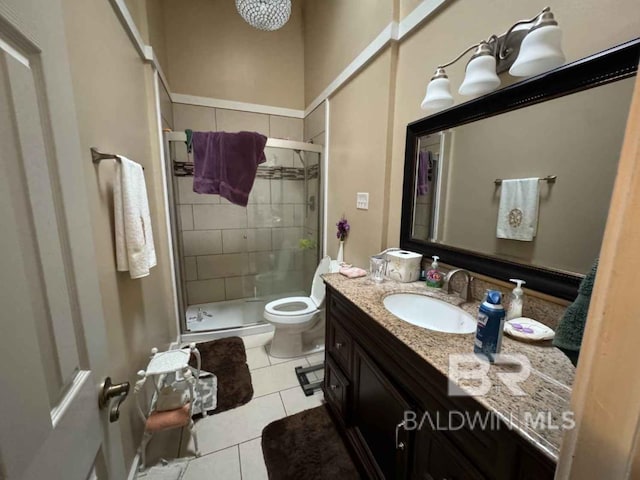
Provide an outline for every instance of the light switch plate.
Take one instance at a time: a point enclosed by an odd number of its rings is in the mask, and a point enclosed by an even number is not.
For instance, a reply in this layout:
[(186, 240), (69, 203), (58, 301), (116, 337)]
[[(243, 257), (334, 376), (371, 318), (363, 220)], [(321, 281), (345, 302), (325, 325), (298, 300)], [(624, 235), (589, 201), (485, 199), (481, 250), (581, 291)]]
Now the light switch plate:
[(356, 205), (357, 209), (368, 210), (369, 197), (369, 193), (359, 192), (358, 191), (357, 196)]

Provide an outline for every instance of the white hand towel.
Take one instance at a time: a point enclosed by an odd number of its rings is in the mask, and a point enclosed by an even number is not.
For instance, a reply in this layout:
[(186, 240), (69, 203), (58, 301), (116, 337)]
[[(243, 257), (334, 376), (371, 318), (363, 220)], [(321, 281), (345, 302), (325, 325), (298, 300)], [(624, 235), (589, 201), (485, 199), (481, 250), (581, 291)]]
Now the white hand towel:
[(525, 241), (532, 241), (537, 233), (539, 198), (539, 178), (527, 178), (523, 179), (503, 180), (501, 186), (500, 200), (497, 224), (497, 238)]
[(120, 155), (120, 161), (116, 163), (116, 170), (114, 186), (114, 206), (117, 271), (129, 271), (132, 279), (140, 278), (149, 275), (149, 269), (157, 264), (152, 232), (147, 194), (143, 171), (140, 165)]

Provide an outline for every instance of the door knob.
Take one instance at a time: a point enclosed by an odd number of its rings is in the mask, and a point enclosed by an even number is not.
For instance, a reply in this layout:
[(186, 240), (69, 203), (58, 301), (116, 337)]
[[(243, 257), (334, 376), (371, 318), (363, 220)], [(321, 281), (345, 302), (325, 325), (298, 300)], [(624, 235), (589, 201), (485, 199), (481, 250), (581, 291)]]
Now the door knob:
[(113, 384), (110, 377), (106, 377), (105, 381), (104, 381), (98, 398), (99, 408), (102, 409), (109, 405), (112, 399), (117, 399), (116, 403), (110, 408), (109, 415), (109, 419), (111, 423), (115, 422), (119, 419), (120, 409), (121, 405), (128, 395), (130, 388), (129, 382), (125, 382), (118, 384)]

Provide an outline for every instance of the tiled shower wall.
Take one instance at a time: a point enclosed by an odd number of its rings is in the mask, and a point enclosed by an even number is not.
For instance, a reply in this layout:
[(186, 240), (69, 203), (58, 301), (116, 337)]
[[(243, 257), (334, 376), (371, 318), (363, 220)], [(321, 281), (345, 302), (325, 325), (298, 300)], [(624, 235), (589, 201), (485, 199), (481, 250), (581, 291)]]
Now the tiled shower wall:
[[(234, 205), (216, 195), (199, 195), (192, 191), (193, 177), (174, 177), (174, 188), (179, 216), (185, 293), (188, 305), (219, 301), (308, 290), (310, 279), (308, 271), (311, 263), (315, 269), (318, 254), (300, 249), (300, 239), (316, 235), (318, 231), (306, 229), (305, 225), (318, 225), (309, 217), (304, 198), (304, 180), (256, 178), (247, 208)], [(257, 131), (271, 137), (302, 141), (302, 120), (298, 119), (178, 104), (174, 104), (174, 124), (176, 132), (188, 128), (204, 131), (237, 131), (242, 130)], [(294, 150), (266, 148), (267, 163), (262, 166), (303, 167)], [(172, 157), (179, 161), (188, 160), (184, 144), (175, 142)]]

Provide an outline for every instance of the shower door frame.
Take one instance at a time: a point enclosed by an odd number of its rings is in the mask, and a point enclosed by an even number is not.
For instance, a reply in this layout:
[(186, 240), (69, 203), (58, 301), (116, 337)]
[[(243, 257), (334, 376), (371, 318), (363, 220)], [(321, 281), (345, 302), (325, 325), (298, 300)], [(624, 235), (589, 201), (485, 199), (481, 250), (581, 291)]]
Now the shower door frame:
[[(186, 324), (186, 310), (188, 306), (185, 298), (183, 265), (181, 258), (182, 239), (177, 224), (178, 208), (174, 186), (173, 158), (171, 152), (171, 142), (186, 142), (186, 133), (181, 131), (164, 132), (164, 157), (166, 177), (166, 185), (169, 208), (170, 231), (175, 241), (172, 242), (172, 251), (178, 308), (180, 314), (179, 323), (180, 329), (178, 333), (180, 338), (184, 335), (204, 335), (216, 332), (216, 330), (210, 330), (199, 332), (188, 332)], [(319, 246), (324, 244), (324, 229), (326, 221), (325, 216), (326, 212), (324, 207), (326, 194), (325, 163), (324, 146), (311, 143), (274, 138), (267, 138), (266, 147), (299, 150), (303, 152), (314, 152), (320, 154), (320, 163), (319, 174), (320, 178), (319, 189), (322, 195), (322, 200), (317, 202), (319, 211), (319, 222), (318, 241), (321, 257), (325, 248)]]

